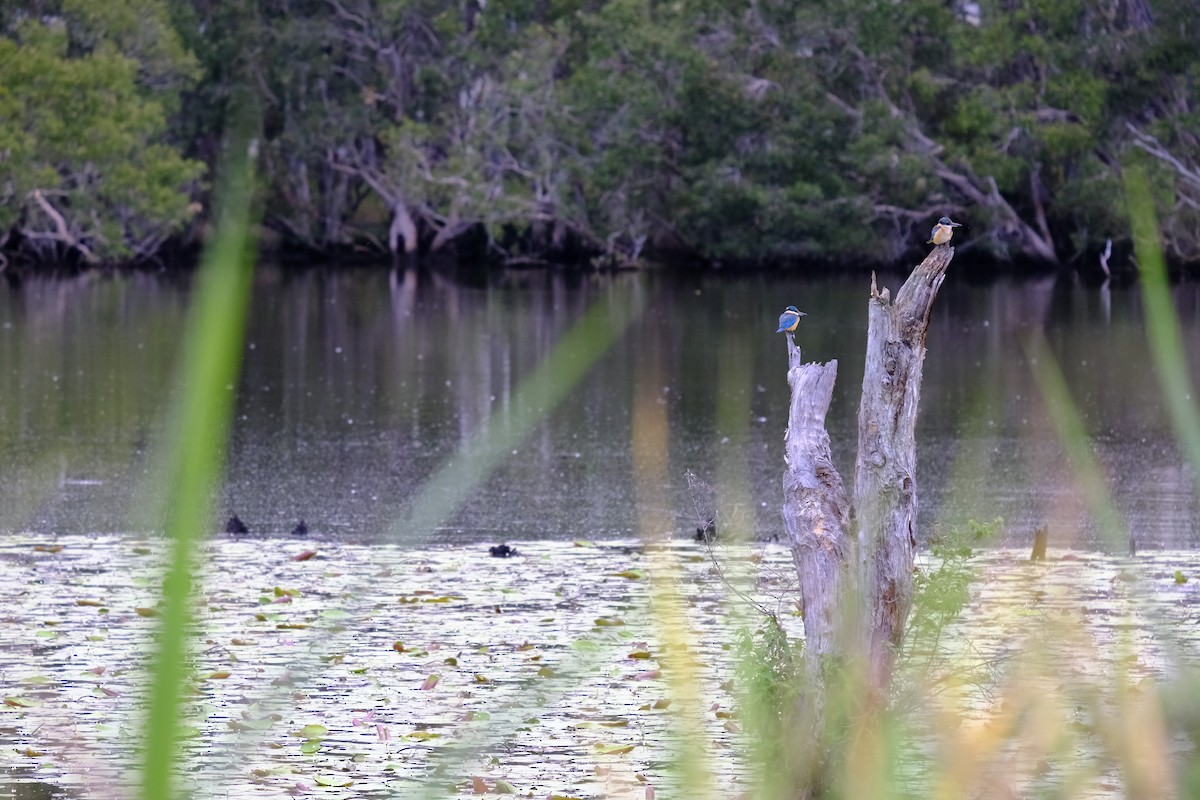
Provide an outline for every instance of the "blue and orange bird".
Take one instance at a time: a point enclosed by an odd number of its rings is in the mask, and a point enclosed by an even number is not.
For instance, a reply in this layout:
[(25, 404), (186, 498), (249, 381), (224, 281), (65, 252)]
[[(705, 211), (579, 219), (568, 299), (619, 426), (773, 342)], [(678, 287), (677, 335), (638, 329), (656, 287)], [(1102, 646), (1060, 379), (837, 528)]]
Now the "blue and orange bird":
[(789, 305), (779, 317), (779, 326), (776, 332), (794, 332), (796, 329), (802, 317), (806, 316), (806, 313), (798, 310), (795, 306)]
[(943, 216), (938, 221), (931, 231), (931, 239), (926, 243), (932, 243), (936, 245), (942, 245), (947, 243), (951, 240), (953, 233), (953, 228), (961, 226), (961, 223), (953, 222), (949, 217)]

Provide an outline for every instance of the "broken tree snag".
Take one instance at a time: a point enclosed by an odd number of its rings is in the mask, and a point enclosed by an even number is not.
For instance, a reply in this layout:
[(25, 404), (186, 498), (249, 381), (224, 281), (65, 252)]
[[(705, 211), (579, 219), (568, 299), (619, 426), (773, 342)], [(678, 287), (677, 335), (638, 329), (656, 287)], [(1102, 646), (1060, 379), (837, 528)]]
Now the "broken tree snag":
[(783, 522), (798, 575), (804, 622), (806, 662), (810, 670), (819, 671), (823, 657), (841, 649), (836, 640), (840, 620), (837, 611), (844, 594), (849, 562), (849, 504), (843, 481), (833, 465), (825, 419), (831, 400), (837, 373), (837, 360), (825, 364), (801, 363), (801, 352), (788, 332), (789, 369), (787, 375), (791, 393), (788, 428), (785, 437), (785, 456)]
[(869, 304), (866, 361), (858, 423), (859, 434), (854, 487), (854, 499), (862, 585), (864, 594), (872, 687), (884, 690), (890, 680), (895, 655), (912, 602), (915, 532), (918, 504), (915, 480), (915, 425), (918, 411), (926, 335), (931, 308), (954, 253), (954, 248), (944, 245), (935, 247), (910, 276), (891, 303), (888, 289), (879, 290), (873, 274)]
[(1031, 561), (1044, 561), (1046, 557), (1046, 551), (1048, 540), (1048, 528), (1043, 526), (1036, 529), (1034, 535), (1034, 540), (1030, 558)]

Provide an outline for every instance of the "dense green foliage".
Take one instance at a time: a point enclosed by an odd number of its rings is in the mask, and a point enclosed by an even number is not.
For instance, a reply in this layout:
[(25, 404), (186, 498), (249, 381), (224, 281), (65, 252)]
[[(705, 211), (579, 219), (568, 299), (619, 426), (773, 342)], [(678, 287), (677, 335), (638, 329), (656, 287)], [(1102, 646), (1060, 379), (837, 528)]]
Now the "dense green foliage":
[(220, 153), (226, 98), (244, 89), (257, 96), (264, 118), (260, 150), (267, 224), (285, 245), (309, 251), (439, 252), (453, 247), (511, 258), (599, 255), (619, 262), (673, 255), (739, 263), (782, 259), (888, 263), (920, 251), (933, 219), (947, 213), (966, 223), (959, 237), (992, 256), (1062, 262), (1094, 257), (1109, 240), (1126, 249), (1131, 237), (1122, 195), (1122, 166), (1144, 164), (1156, 191), (1167, 252), (1177, 260), (1200, 261), (1200, 4), (1189, 0), (983, 0), (977, 3), (863, 0), (713, 2), (709, 0), (469, 0), (453, 6), (428, 0), (123, 0), (114, 4), (61, 0), (20, 5), (0, 0), (0, 249), (40, 260), (151, 257), (170, 236), (183, 239), (207, 189), (198, 179)]
[(66, 0), (37, 14), (0, 2), (0, 16), (5, 34), (0, 40), (0, 245), (48, 262), (73, 256), (89, 261), (152, 257), (195, 213), (192, 198), (204, 169), (201, 163), (185, 159), (168, 135), (167, 116), (177, 104), (179, 93), (197, 74), (196, 60), (184, 49), (158, 4), (148, 0), (96, 4), (80, 0)]

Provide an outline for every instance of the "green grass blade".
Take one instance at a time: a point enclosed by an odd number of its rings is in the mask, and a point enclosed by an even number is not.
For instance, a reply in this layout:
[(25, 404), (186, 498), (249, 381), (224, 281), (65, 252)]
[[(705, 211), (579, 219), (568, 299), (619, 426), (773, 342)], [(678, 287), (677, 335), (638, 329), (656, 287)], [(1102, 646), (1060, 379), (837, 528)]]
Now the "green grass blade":
[(1091, 441), (1063, 375), (1055, 359), (1039, 332), (1025, 345), (1036, 382), (1043, 398), (1050, 420), (1061, 443), (1089, 510), (1098, 527), (1103, 542), (1110, 548), (1119, 550), (1127, 546), (1129, 534), (1127, 523), (1113, 501), (1101, 466), (1093, 451)]
[(595, 302), (559, 340), (552, 351), (529, 376), (522, 380), (514, 394), (510, 411), (497, 411), (458, 455), (447, 462), (424, 484), (402, 518), (393, 524), (389, 539), (403, 541), (425, 536), (452, 516), (467, 498), (504, 458), (508, 457), (534, 427), (548, 416), (611, 347), (633, 321), (641, 316), (646, 304), (646, 295), (635, 290), (625, 303)]
[(206, 251), (198, 273), (192, 311), (183, 337), (183, 353), (172, 414), (166, 477), (165, 533), (171, 542), (164, 581), (156, 652), (153, 656), (149, 704), (145, 725), (140, 797), (144, 800), (164, 800), (175, 797), (174, 778), (178, 751), (177, 734), (180, 725), (182, 685), (186, 674), (193, 564), (197, 543), (211, 522), (210, 497), (220, 473), (235, 393), (251, 278), (251, 164), (245, 140), (235, 137), (230, 149), (239, 153), (230, 159), (223, 189), (219, 194), (220, 208), (216, 237)]
[(1193, 473), (1200, 481), (1200, 414), (1193, 399), (1193, 387), (1188, 368), (1178, 320), (1170, 295), (1168, 277), (1159, 240), (1159, 234), (1150, 187), (1145, 174), (1140, 168), (1129, 168), (1124, 175), (1137, 259), (1139, 268), (1148, 342), (1173, 426), (1180, 444), (1191, 464)]

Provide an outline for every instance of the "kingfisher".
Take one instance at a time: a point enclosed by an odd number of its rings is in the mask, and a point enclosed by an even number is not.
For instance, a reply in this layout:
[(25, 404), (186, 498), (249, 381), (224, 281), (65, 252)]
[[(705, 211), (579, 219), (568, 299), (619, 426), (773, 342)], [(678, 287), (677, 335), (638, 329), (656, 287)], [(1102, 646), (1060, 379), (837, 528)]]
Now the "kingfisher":
[(936, 245), (942, 245), (947, 243), (951, 240), (953, 233), (953, 228), (961, 226), (961, 223), (953, 222), (948, 216), (943, 216), (938, 221), (931, 231), (931, 239), (926, 243), (932, 243)]
[(798, 310), (795, 306), (789, 305), (779, 317), (779, 326), (776, 332), (791, 332), (795, 331), (801, 319), (806, 313)]

